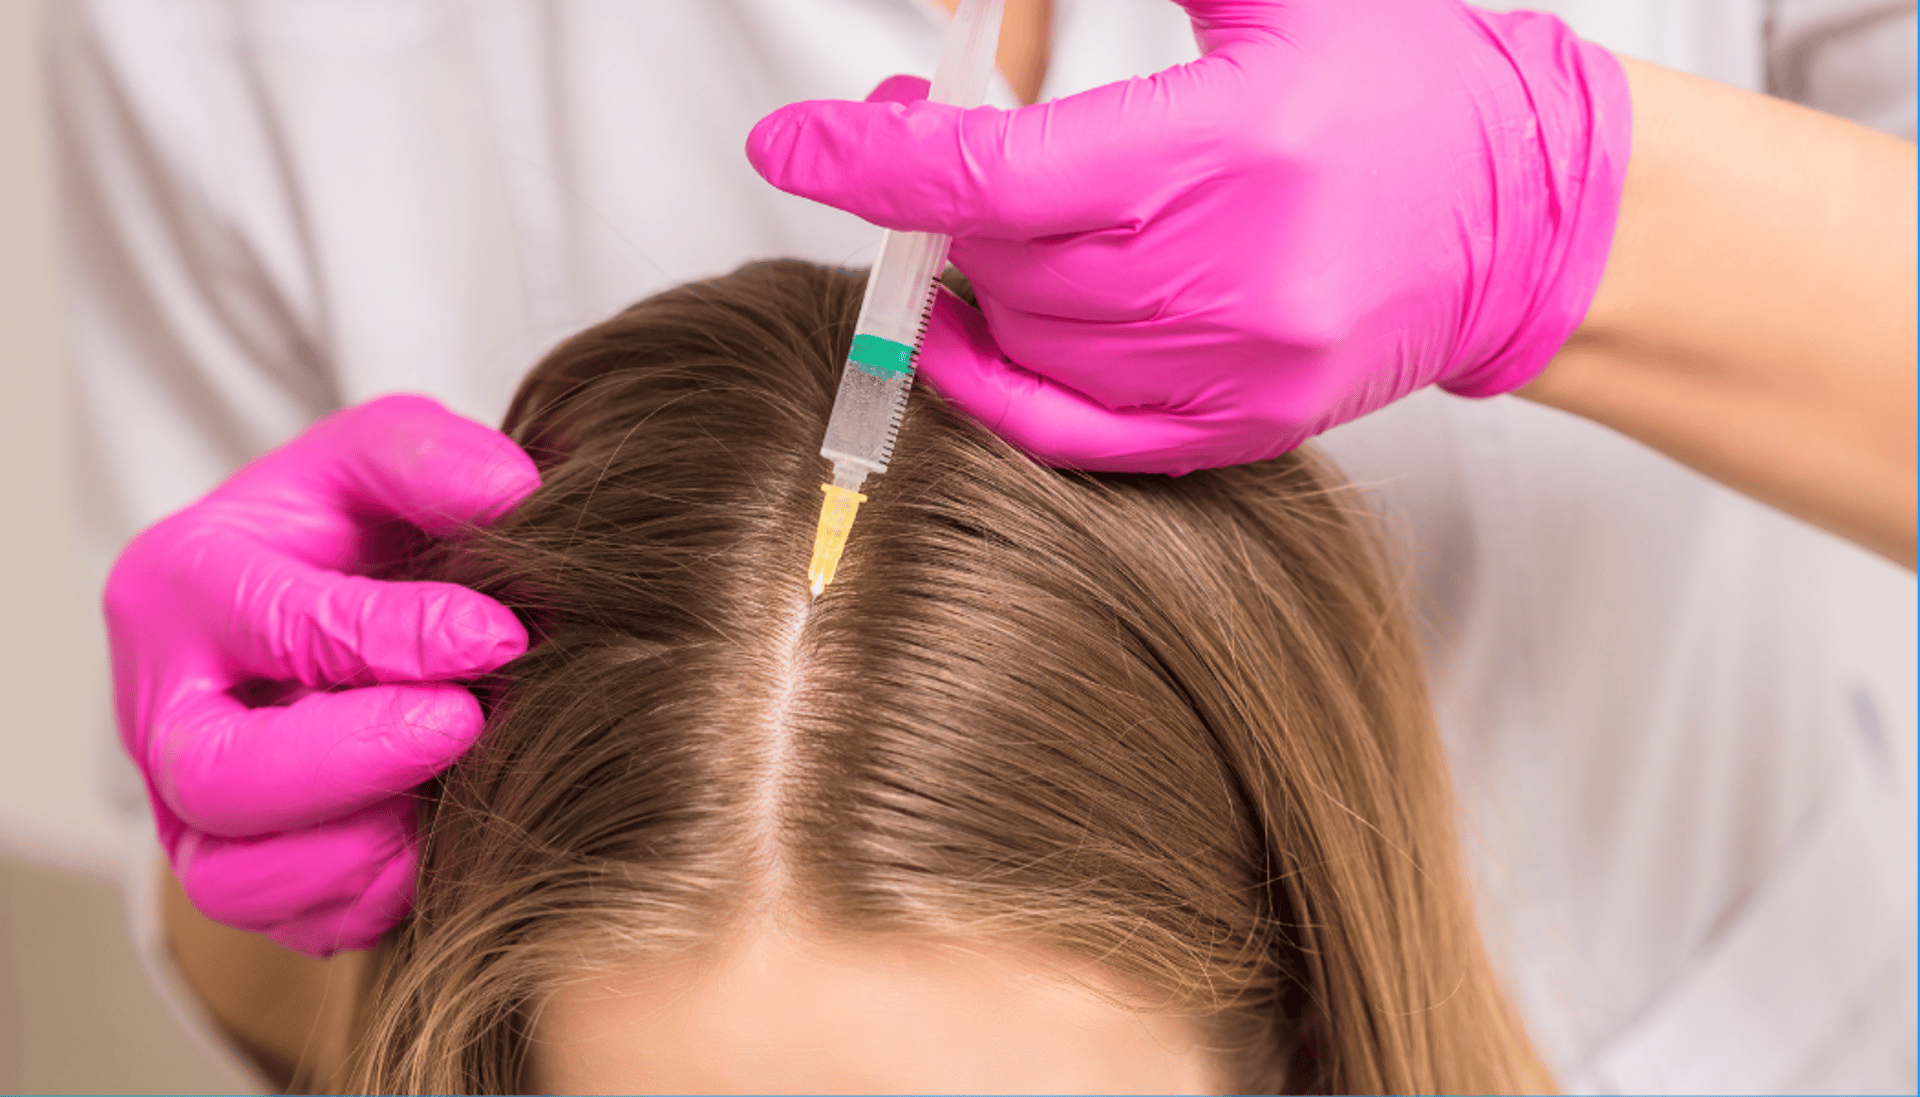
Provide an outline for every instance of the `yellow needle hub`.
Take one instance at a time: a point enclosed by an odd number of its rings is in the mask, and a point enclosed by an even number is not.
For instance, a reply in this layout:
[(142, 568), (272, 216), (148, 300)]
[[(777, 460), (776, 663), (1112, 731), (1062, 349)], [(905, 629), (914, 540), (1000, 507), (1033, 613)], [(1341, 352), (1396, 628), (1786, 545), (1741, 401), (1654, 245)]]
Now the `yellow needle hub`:
[(812, 597), (817, 598), (834, 577), (859, 505), (868, 499), (864, 494), (833, 484), (822, 484), (824, 497), (808, 576)]

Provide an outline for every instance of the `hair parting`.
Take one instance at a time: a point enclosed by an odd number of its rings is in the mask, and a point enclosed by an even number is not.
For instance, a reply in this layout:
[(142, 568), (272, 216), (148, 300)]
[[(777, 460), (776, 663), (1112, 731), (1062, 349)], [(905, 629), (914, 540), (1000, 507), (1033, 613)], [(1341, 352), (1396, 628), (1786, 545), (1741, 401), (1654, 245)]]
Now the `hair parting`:
[(772, 909), (828, 932), (1034, 943), (1119, 974), (1144, 1008), (1202, 1017), (1231, 1089), (1285, 1092), (1514, 1092), (1553, 1086), (1486, 959), (1456, 847), (1450, 790), (1412, 636), (1360, 506), (1311, 452), (1175, 478), (1045, 469), (922, 390), (910, 401), (893, 470), (871, 491), (832, 588), (812, 603), (804, 582), (822, 471), (816, 453), (861, 299), (861, 274), (775, 261), (651, 297), (558, 346), (523, 382), (504, 427), (541, 465), (545, 485), (497, 526), (425, 550), (410, 574), (473, 586), (518, 610), (539, 643), (480, 687), (490, 718), (482, 742), (438, 781), (423, 815), (415, 911), (385, 942), (349, 1086), (367, 1092), (518, 1092), (530, 1085), (528, 1037), (545, 988), (600, 963), (696, 955)]

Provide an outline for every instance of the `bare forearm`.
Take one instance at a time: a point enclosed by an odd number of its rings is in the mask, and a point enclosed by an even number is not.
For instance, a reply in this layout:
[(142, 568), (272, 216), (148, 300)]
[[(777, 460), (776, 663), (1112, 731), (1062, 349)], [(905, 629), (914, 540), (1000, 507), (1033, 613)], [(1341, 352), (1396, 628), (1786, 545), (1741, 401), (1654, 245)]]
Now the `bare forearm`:
[(171, 874), (166, 875), (160, 899), (168, 946), (186, 983), (235, 1044), (278, 1086), (293, 1092), (323, 1092), (336, 1081), (346, 1061), (357, 1009), (369, 975), (370, 953), (342, 952), (327, 960), (318, 960), (283, 949), (265, 937), (214, 923), (197, 911)]
[(1635, 101), (1634, 147), (1613, 252), (1587, 320), (1545, 372), (1520, 394), (1611, 426), (1734, 488), (1913, 568), (1915, 552), (1916, 184), (1914, 146), (1807, 109), (1623, 58)]

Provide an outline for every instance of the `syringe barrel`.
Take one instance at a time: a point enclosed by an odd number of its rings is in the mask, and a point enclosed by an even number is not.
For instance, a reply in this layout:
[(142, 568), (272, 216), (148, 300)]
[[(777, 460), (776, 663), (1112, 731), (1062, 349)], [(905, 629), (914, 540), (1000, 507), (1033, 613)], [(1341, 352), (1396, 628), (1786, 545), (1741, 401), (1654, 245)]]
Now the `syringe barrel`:
[(874, 474), (886, 471), (890, 460), (936, 287), (935, 279), (944, 267), (950, 238), (940, 234), (890, 231), (884, 234), (865, 293), (850, 352), (821, 450), (822, 455), (837, 462), (855, 462)]

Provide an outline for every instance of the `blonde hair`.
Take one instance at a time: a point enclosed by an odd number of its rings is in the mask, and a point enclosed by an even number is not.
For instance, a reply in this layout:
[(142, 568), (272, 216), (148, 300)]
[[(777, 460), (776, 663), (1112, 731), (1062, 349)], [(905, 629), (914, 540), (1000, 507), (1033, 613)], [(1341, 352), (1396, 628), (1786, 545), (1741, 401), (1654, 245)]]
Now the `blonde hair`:
[(804, 583), (823, 466), (815, 455), (861, 296), (861, 275), (778, 261), (655, 296), (558, 347), (524, 382), (505, 426), (541, 463), (546, 485), (493, 531), (430, 552), (418, 573), (487, 590), (524, 614), (540, 644), (481, 689), (491, 707), (486, 737), (444, 777), (423, 816), (418, 902), (384, 953), (353, 1088), (372, 1091), (510, 1092), (526, 1085), (528, 1004), (586, 954), (667, 957), (714, 942), (769, 887), (819, 925), (861, 933), (918, 932), (1043, 944), (1102, 961), (1163, 1007), (1204, 1017), (1235, 1088), (1280, 1091), (1521, 1091), (1552, 1085), (1485, 960), (1455, 848), (1448, 785), (1413, 642), (1353, 503), (1310, 454), (1182, 477), (1086, 475), (1041, 467), (921, 391), (909, 407), (894, 468), (872, 488), (834, 585), (809, 607)]

